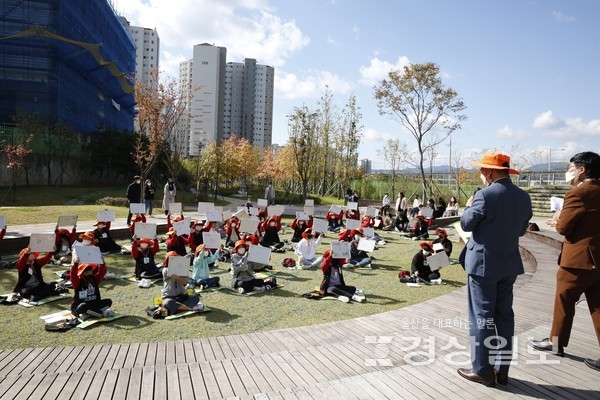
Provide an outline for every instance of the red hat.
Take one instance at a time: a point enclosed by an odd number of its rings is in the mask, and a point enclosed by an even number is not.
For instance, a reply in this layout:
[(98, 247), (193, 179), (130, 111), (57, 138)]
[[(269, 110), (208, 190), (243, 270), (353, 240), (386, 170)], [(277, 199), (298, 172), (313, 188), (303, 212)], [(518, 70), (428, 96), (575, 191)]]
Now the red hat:
[(244, 247), (247, 251), (249, 247), (245, 242), (245, 241), (240, 240), (236, 242), (234, 247), (232, 251), (235, 253), (237, 253), (237, 251), (240, 247)]
[(496, 152), (485, 153), (480, 161), (470, 163), (474, 166), (491, 169), (495, 169), (508, 170), (509, 174), (514, 174), (518, 175), (520, 174), (517, 170), (510, 168), (510, 156), (507, 155), (500, 152), (494, 151)]
[(432, 242), (422, 242), (421, 241), (420, 246), (422, 249), (428, 248), (431, 251), (433, 251), (433, 246)]
[[(23, 248), (19, 254), (19, 258), (20, 258), (27, 253), (28, 248)], [(40, 253), (36, 252), (29, 253), (34, 256), (34, 259), (38, 257)]]
[(301, 236), (305, 239), (308, 239), (308, 235), (311, 235), (311, 237), (313, 236), (312, 229), (310, 228), (308, 228), (304, 230)]
[(436, 235), (440, 235), (438, 234), (443, 233), (444, 237), (448, 237), (448, 235), (445, 229), (444, 229), (440, 227), (437, 227), (435, 231)]
[(332, 252), (331, 249), (329, 249), (324, 252), (322, 257), (325, 259), (326, 259), (331, 256), (332, 256)]
[(164, 266), (168, 266), (168, 259), (172, 256), (179, 256), (179, 254), (175, 251), (170, 251), (165, 255), (165, 259), (163, 263)]
[(85, 240), (86, 239), (91, 240), (92, 244), (95, 244), (95, 237), (93, 233), (89, 231), (79, 235), (79, 239), (81, 240)]
[(204, 221), (203, 221), (198, 220), (194, 221), (191, 228), (194, 229), (199, 225), (203, 225), (204, 223)]
[(197, 258), (198, 254), (199, 254), (204, 251), (204, 246), (205, 248), (204, 244), (201, 244), (197, 246), (195, 251), (195, 255)]
[(364, 235), (364, 231), (362, 227), (358, 228), (357, 228), (352, 231), (352, 234), (353, 236), (357, 234), (357, 233), (361, 235), (361, 236)]
[(175, 233), (175, 229), (172, 227), (170, 227), (166, 234), (166, 236), (169, 236)]
[(178, 222), (184, 220), (184, 217), (180, 215), (176, 217), (171, 221), (174, 222)]
[(85, 270), (90, 269), (94, 270), (93, 269), (93, 264), (89, 264), (85, 263), (79, 265), (77, 270), (77, 274), (80, 278), (82, 274), (83, 274)]
[(58, 235), (61, 236), (69, 236), (70, 234), (70, 233), (67, 229), (63, 228), (62, 228), (58, 230)]
[(143, 238), (143, 239), (138, 240), (137, 244), (139, 245), (143, 243), (145, 243), (149, 245), (147, 246), (151, 246), (153, 245), (153, 241), (151, 239), (147, 238)]

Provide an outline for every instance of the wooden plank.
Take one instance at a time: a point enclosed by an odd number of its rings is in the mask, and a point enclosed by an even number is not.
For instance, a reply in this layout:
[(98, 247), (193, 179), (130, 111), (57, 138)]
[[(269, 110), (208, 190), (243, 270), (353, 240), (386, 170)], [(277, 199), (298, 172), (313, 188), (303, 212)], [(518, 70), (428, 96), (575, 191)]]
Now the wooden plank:
[(82, 375), (80, 380), (72, 394), (71, 400), (82, 400), (86, 399), (86, 397), (93, 379), (94, 379), (95, 371), (85, 371)]
[(127, 400), (143, 399), (141, 392), (143, 372), (144, 367), (140, 366), (135, 366), (137, 367), (132, 368), (129, 375), (129, 380), (127, 390)]
[(180, 393), (182, 399), (189, 399), (194, 398), (194, 392), (192, 383), (192, 379), (188, 365), (181, 365), (181, 364), (177, 366), (177, 370), (179, 378)]
[(134, 364), (130, 367), (143, 367), (146, 363), (146, 359), (148, 352), (149, 348), (149, 344), (147, 343), (140, 343), (137, 352), (134, 362)]
[(77, 367), (74, 365), (77, 361), (82, 359), (81, 354), (85, 351), (84, 346), (75, 346), (69, 354), (64, 360), (53, 372), (56, 373), (63, 373), (69, 371), (76, 371)]
[(83, 346), (76, 359), (74, 359), (70, 366), (69, 371), (74, 372), (80, 371), (81, 367), (87, 358), (91, 356), (91, 352), (94, 350), (95, 346)]
[[(36, 361), (40, 359), (39, 357), (43, 354), (45, 348), (35, 348), (17, 365), (13, 366), (12, 371), (11, 369), (11, 374), (18, 375), (22, 373), (23, 369), (27, 368), (29, 365), (38, 363)], [(1, 371), (0, 375), (2, 375)]]
[[(263, 391), (270, 387), (266, 381), (258, 370), (253, 370), (254, 374), (251, 374), (246, 367), (245, 360), (235, 359), (230, 360), (232, 365), (235, 370), (235, 374), (240, 377), (239, 378), (243, 384), (245, 389), (245, 392), (251, 394), (255, 394)], [(257, 382), (257, 378), (261, 383)]]
[(200, 368), (202, 377), (204, 378), (204, 382), (206, 389), (209, 398), (219, 398), (226, 397), (222, 395), (218, 385), (217, 380), (209, 363), (207, 362), (203, 362), (198, 364), (199, 368)]
[(157, 342), (156, 358), (153, 365), (165, 365), (166, 363), (166, 346), (167, 346), (166, 342)]
[(243, 396), (249, 393), (246, 389), (245, 385), (231, 361), (232, 360), (221, 360), (220, 363), (232, 389), (235, 396)]
[(176, 353), (175, 342), (173, 341), (169, 341), (165, 343), (165, 365), (172, 365), (176, 364)]
[(206, 357), (204, 355), (204, 351), (202, 345), (202, 340), (195, 340), (191, 342), (194, 350), (194, 355), (197, 363), (204, 362), (206, 361)]
[[(130, 344), (122, 344), (118, 346), (118, 351), (113, 364), (112, 368), (114, 369), (118, 369), (123, 368), (128, 356)], [(135, 355), (134, 354), (133, 359), (135, 359)]]
[(296, 374), (302, 378), (306, 385), (317, 384), (320, 381), (315, 376), (314, 372), (317, 368), (307, 369), (295, 358), (289, 352), (285, 351), (276, 354), (276, 355), (280, 361), (289, 367), (286, 372), (295, 382), (296, 380), (289, 374), (291, 373)]
[(100, 370), (95, 372), (90, 384), (89, 389), (85, 398), (86, 400), (91, 399), (98, 399), (108, 373), (108, 370)]
[(209, 363), (215, 378), (218, 385), (221, 396), (226, 398), (235, 396), (235, 393), (226, 373), (224, 368), (220, 361), (215, 361)]
[(278, 380), (276, 376), (266, 364), (260, 355), (255, 357), (249, 358), (243, 360), (244, 365), (255, 381), (263, 393), (270, 390), (274, 391), (278, 391), (284, 388), (283, 384)]
[(200, 368), (198, 362), (193, 364), (189, 365), (189, 370), (190, 376), (194, 378), (191, 380), (193, 392), (193, 395), (196, 400), (204, 400), (209, 399), (209, 395), (207, 391), (207, 386), (205, 385), (205, 381), (204, 376)]
[(158, 342), (148, 343), (148, 347), (146, 355), (145, 362), (144, 366), (153, 366), (156, 364), (156, 360), (158, 351)]
[(120, 345), (111, 345), (102, 365), (99, 369), (112, 369), (120, 349)]
[[(57, 399), (59, 395), (68, 381), (70, 377), (71, 373), (64, 373), (62, 374), (54, 374), (56, 376), (52, 383), (48, 388), (43, 398), (44, 399), (53, 400)], [(43, 380), (39, 383), (42, 384)], [(32, 395), (33, 398), (33, 392)]]
[(227, 359), (231, 359), (236, 358), (236, 356), (232, 350), (229, 343), (224, 337), (220, 336), (215, 338), (216, 339), (222, 352), (223, 352), (223, 357)]
[(186, 357), (186, 363), (188, 364), (195, 363), (196, 361), (195, 355), (193, 347), (191, 340), (184, 340), (183, 343), (183, 352), (185, 353)]
[(71, 353), (74, 349), (74, 347), (65, 347), (63, 348), (58, 348), (60, 350), (56, 356), (51, 360), (50, 364), (46, 366), (46, 368), (40, 370), (36, 370), (36, 373), (42, 372), (46, 374), (50, 374), (55, 372), (63, 363)]
[(97, 353), (95, 358), (91, 358), (85, 361), (80, 370), (89, 370), (93, 371), (102, 369), (102, 365), (103, 365), (110, 351), (112, 346), (108, 344), (105, 344), (100, 347)]
[(8, 390), (0, 390), (0, 400), (13, 400), (17, 398), (27, 398), (29, 395), (37, 386), (40, 383), (44, 376), (40, 374), (35, 376), (28, 375), (24, 376), (13, 376), (16, 378)]
[(178, 400), (182, 399), (182, 395), (180, 389), (179, 377), (177, 365), (171, 364), (166, 366), (165, 365), (166, 371), (166, 385), (165, 400), (168, 392), (168, 398), (174, 400)]
[(185, 351), (184, 350), (184, 343), (182, 340), (178, 340), (174, 342), (174, 360), (173, 364), (184, 364), (189, 361), (187, 361), (187, 355)]
[(162, 364), (154, 366), (154, 391), (153, 398), (156, 400), (166, 400), (168, 395), (167, 376), (167, 365)]
[(144, 366), (142, 369), (140, 399), (151, 399), (154, 397), (155, 375), (154, 370), (155, 366), (151, 365), (152, 366)]
[(208, 340), (216, 360), (221, 360), (225, 359), (225, 357), (220, 345), (219, 341), (214, 337), (209, 337)]
[(215, 356), (209, 341), (208, 339), (202, 339), (200, 342), (203, 351), (204, 357), (205, 360), (210, 362), (211, 361), (216, 360)]
[[(114, 385), (114, 390), (113, 395), (111, 400), (123, 400), (127, 399), (129, 383), (131, 373), (131, 369), (125, 368), (126, 369), (115, 370), (118, 374), (116, 381)], [(105, 384), (102, 390), (104, 391), (107, 385)]]
[(140, 344), (138, 343), (130, 343), (129, 346), (125, 361), (123, 364), (122, 368), (127, 368), (129, 369), (134, 367), (138, 354), (140, 348)]
[(30, 354), (34, 351), (32, 348), (27, 349), (15, 350), (14, 355), (10, 361), (4, 365), (0, 371), (0, 375), (6, 376), (11, 375), (17, 375), (12, 371), (20, 365), (28, 356)]
[(46, 393), (51, 386), (55, 379), (57, 378), (58, 374), (46, 374), (36, 387), (34, 391), (31, 393), (30, 397), (33, 399), (43, 399)]
[(111, 400), (115, 391), (115, 388), (117, 384), (119, 376), (119, 369), (111, 369), (113, 370), (108, 370), (103, 384), (98, 395), (98, 400)]
[(260, 355), (260, 358), (254, 358), (253, 361), (261, 360), (269, 369), (275, 377), (278, 382), (285, 388), (289, 388), (295, 386), (294, 382), (290, 378), (283, 370), (278, 363), (274, 360), (273, 355), (269, 354), (264, 355)]

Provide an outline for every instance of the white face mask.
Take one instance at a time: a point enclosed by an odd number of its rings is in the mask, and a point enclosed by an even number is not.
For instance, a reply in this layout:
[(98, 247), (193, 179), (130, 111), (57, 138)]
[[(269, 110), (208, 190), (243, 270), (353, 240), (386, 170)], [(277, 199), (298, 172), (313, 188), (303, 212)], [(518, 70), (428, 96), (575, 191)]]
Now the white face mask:
[(210, 253), (209, 251), (204, 251), (204, 256), (207, 257), (211, 254)]
[(85, 239), (82, 242), (82, 243), (84, 246), (88, 246), (91, 245), (91, 240)]
[(236, 226), (235, 222), (234, 224), (233, 222), (231, 225), (232, 228), (235, 228)]
[(276, 226), (275, 225), (274, 221), (273, 223), (272, 221), (269, 225), (272, 227)]
[(100, 229), (103, 229), (104, 228), (104, 224), (99, 224), (96, 226)]
[(141, 243), (140, 246), (140, 248), (144, 250), (148, 248), (148, 244), (146, 243)]
[(238, 254), (243, 255), (245, 253), (246, 249), (245, 248), (241, 248), (239, 249), (238, 250)]
[(566, 172), (565, 175), (565, 179), (566, 183), (571, 184), (573, 184), (575, 180), (578, 176), (575, 172), (576, 170), (577, 172), (577, 168), (572, 170), (571, 169)]
[(481, 173), (480, 174), (480, 178), (483, 185), (484, 186), (486, 187), (490, 185), (489, 184), (486, 176)]
[(203, 228), (200, 226), (196, 226), (195, 229), (196, 232), (198, 232), (202, 231)]
[(432, 254), (428, 251), (424, 250), (422, 250), (422, 252), (424, 256), (428, 256)]
[(135, 182), (136, 184), (140, 184), (142, 182), (140, 180), (136, 180)]

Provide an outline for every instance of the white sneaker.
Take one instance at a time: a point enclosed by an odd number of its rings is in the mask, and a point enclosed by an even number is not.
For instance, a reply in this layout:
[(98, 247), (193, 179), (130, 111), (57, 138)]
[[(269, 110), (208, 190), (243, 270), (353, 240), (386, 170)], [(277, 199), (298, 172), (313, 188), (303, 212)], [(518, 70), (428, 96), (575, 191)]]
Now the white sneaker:
[(102, 313), (104, 317), (110, 317), (114, 315), (116, 313), (111, 309), (109, 308), (105, 310), (104, 309)]
[(351, 300), (346, 296), (338, 296), (338, 298), (337, 299), (342, 302), (347, 303)]
[(202, 311), (204, 309), (204, 305), (201, 303), (199, 303), (197, 304), (190, 310), (199, 312)]
[(356, 288), (355, 294), (359, 295), (363, 295), (364, 293), (362, 289), (358, 288)]
[(239, 294), (244, 294), (245, 292), (244, 288), (240, 287), (237, 289), (237, 290)]
[(107, 272), (104, 277), (104, 279), (110, 280), (115, 279), (116, 279), (116, 274), (112, 272)]
[(144, 278), (139, 282), (138, 286), (141, 288), (149, 288), (152, 284), (151, 280), (146, 278)]
[(91, 310), (88, 310), (84, 313), (92, 317), (99, 318), (100, 318), (104, 317), (104, 313), (99, 313), (95, 311)]
[(361, 297), (356, 296), (358, 295), (353, 295), (352, 298), (353, 301), (360, 303), (362, 303), (364, 299)]

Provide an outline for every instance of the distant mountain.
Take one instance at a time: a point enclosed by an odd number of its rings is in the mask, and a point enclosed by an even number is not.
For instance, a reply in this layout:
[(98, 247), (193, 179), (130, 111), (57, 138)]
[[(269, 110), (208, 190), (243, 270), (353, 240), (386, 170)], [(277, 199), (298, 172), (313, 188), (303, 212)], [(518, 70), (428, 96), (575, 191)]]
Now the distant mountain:
[[(568, 168), (569, 162), (550, 162), (550, 170), (554, 172), (566, 172)], [(536, 164), (524, 169), (524, 171), (537, 172), (544, 172), (548, 171), (548, 163), (539, 163), (541, 164)]]
[[(521, 172), (548, 172), (548, 163), (540, 163), (527, 168), (523, 168)], [(569, 163), (565, 162), (553, 162), (549, 165), (552, 172), (566, 172), (568, 167)], [(450, 166), (446, 165), (442, 165), (438, 166), (433, 166), (433, 173), (450, 173)], [(416, 174), (420, 173), (419, 168), (408, 168), (398, 171), (398, 174)], [(389, 174), (392, 172), (389, 170), (382, 169), (380, 170), (373, 170), (372, 173), (375, 174)], [(428, 174), (430, 173), (430, 169), (428, 165), (425, 169), (425, 173)], [(454, 170), (457, 167), (453, 167)]]

